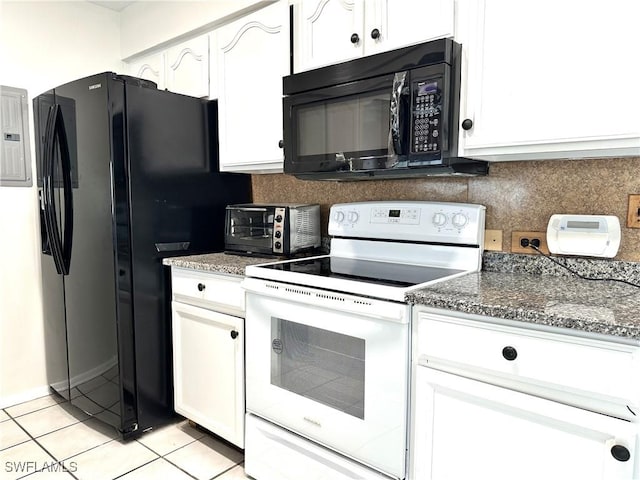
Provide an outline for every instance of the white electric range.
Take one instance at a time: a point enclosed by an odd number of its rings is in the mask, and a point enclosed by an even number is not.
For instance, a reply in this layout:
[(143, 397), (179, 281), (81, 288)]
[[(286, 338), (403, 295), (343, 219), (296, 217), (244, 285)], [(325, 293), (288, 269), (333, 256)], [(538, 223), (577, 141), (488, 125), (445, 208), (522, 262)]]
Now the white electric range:
[(279, 480), (304, 478), (365, 479), (406, 478), (410, 342), (410, 306), (403, 302), (407, 291), (480, 270), (483, 250), (485, 208), (480, 205), (426, 202), (363, 202), (333, 205), (330, 212), (329, 233), (332, 237), (330, 255), (270, 263), (247, 267), (243, 285), (246, 290), (246, 408), (245, 472), (259, 480)]

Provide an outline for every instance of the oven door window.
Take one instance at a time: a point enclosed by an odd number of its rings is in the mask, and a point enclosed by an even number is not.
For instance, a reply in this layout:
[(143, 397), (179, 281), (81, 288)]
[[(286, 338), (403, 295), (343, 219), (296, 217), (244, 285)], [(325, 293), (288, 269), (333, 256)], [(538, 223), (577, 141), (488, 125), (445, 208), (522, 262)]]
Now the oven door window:
[(271, 363), (271, 384), (294, 393), (313, 400), (358, 418), (364, 419), (365, 373), (365, 340), (285, 320), (280, 318), (271, 317), (272, 342)]

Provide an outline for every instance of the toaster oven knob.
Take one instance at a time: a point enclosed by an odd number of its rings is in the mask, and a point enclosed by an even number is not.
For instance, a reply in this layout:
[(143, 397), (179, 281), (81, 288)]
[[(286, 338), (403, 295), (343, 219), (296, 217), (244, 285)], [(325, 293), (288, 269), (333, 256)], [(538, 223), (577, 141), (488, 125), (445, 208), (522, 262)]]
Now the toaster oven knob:
[(281, 238), (282, 234), (282, 232), (278, 230), (278, 232), (277, 230), (274, 234), (276, 238)]
[(283, 215), (277, 215), (275, 218), (275, 222), (278, 223), (282, 222), (283, 217), (281, 216)]
[(280, 241), (276, 241), (274, 244), (275, 249), (279, 251), (281, 249), (282, 245)]

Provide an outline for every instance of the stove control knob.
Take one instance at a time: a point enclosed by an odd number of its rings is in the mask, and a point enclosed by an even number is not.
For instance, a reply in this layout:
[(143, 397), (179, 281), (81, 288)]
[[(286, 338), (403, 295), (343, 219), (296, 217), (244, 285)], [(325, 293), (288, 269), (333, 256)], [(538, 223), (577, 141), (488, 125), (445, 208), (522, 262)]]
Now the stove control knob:
[(432, 219), (432, 223), (436, 226), (440, 227), (445, 225), (447, 221), (447, 216), (442, 213), (435, 213)]
[(342, 223), (344, 221), (345, 217), (345, 216), (344, 212), (340, 211), (336, 211), (333, 216), (333, 220), (338, 223)]
[(469, 220), (467, 216), (463, 213), (456, 213), (452, 218), (452, 223), (455, 227), (460, 228), (464, 227), (468, 222)]
[(359, 218), (359, 214), (355, 211), (352, 211), (348, 213), (347, 218), (348, 222), (353, 223), (357, 222)]

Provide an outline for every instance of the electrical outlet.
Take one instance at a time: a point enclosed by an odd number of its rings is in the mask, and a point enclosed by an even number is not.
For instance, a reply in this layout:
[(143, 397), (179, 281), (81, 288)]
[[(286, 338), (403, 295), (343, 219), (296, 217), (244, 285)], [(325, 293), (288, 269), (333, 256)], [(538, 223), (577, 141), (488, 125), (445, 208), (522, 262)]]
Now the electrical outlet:
[(628, 197), (627, 227), (630, 228), (640, 228), (640, 195), (636, 194), (630, 194)]
[(484, 243), (484, 250), (497, 251), (502, 251), (503, 239), (503, 234), (502, 230), (485, 230)]
[(536, 250), (528, 246), (523, 246), (523, 243), (528, 245), (531, 244), (536, 244), (533, 242), (540, 242), (538, 247), (543, 253), (549, 254), (546, 239), (546, 232), (518, 231), (512, 231), (511, 253), (537, 254)]

